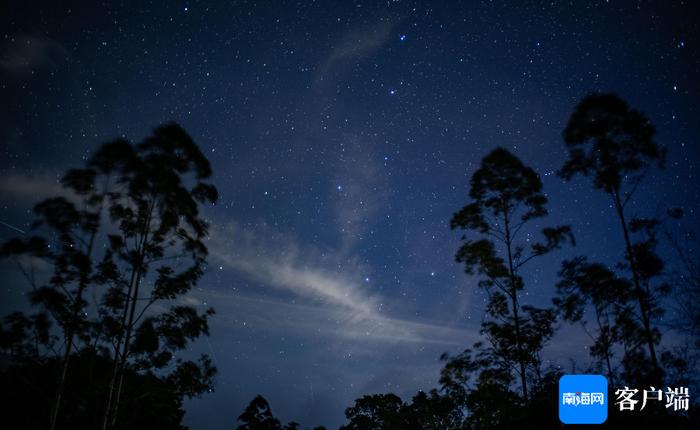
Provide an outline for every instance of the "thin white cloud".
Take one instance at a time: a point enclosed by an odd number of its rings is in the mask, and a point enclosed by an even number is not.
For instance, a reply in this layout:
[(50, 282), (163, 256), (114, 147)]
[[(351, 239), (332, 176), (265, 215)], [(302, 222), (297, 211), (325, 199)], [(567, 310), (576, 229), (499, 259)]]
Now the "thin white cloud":
[(350, 250), (362, 237), (366, 236), (374, 223), (374, 219), (383, 208), (388, 207), (389, 193), (386, 180), (381, 171), (380, 157), (373, 148), (373, 142), (358, 135), (348, 134), (343, 137), (343, 150), (340, 154), (335, 170), (332, 194), (335, 200), (335, 215), (339, 234), (341, 238), (340, 251), (344, 253)]
[(353, 29), (344, 34), (335, 44), (318, 69), (316, 77), (316, 84), (319, 85), (325, 81), (329, 81), (331, 76), (344, 65), (350, 62), (357, 62), (362, 61), (367, 57), (376, 51), (389, 41), (394, 30), (399, 21), (398, 19), (383, 19), (372, 25)]
[(202, 294), (202, 298), (195, 299), (192, 303), (200, 303), (205, 299), (218, 310), (216, 320), (226, 326), (240, 325), (243, 320), (249, 326), (264, 330), (314, 336), (324, 336), (344, 340), (364, 342), (435, 344), (449, 346), (463, 346), (468, 336), (463, 330), (435, 321), (415, 321), (383, 315), (378, 312), (363, 315), (350, 312), (346, 309), (330, 304), (323, 305), (304, 302), (298, 300), (288, 301), (256, 294), (236, 293), (217, 290), (194, 294)]
[(226, 270), (234, 270), (245, 277), (271, 288), (291, 294), (292, 299), (286, 301), (277, 297), (219, 290), (206, 293), (208, 300), (216, 299), (217, 307), (230, 306), (237, 308), (234, 312), (223, 312), (223, 321), (230, 315), (236, 315), (237, 319), (244, 315), (269, 329), (284, 330), (297, 330), (301, 333), (329, 335), (342, 339), (364, 342), (368, 341), (426, 343), (452, 345), (463, 345), (467, 335), (457, 328), (432, 321), (420, 321), (387, 315), (381, 309), (382, 297), (366, 292), (367, 286), (362, 280), (366, 267), (333, 251), (321, 251), (311, 246), (301, 246), (295, 238), (265, 228), (257, 229), (255, 234), (233, 222), (227, 228), (215, 230), (209, 245), (212, 263)]
[(10, 199), (32, 204), (46, 198), (58, 196), (68, 196), (67, 190), (62, 187), (58, 175), (49, 173), (33, 174), (8, 173), (0, 177), (0, 198), (6, 201)]
[(58, 42), (50, 38), (44, 37), (39, 37), (19, 34), (9, 38), (2, 48), (0, 55), (0, 70), (14, 76), (26, 76), (39, 69), (44, 68), (55, 69), (68, 61), (69, 55), (68, 51)]
[(374, 300), (370, 297), (359, 293), (347, 273), (356, 273), (362, 269), (356, 260), (343, 259), (331, 252), (323, 252), (310, 246), (301, 247), (293, 236), (282, 234), (262, 225), (257, 226), (255, 231), (243, 228), (235, 222), (231, 222), (224, 228), (215, 230), (210, 248), (212, 258), (230, 268), (244, 274), (250, 279), (263, 282), (270, 286), (282, 289), (310, 299), (329, 302), (358, 313), (370, 313)]

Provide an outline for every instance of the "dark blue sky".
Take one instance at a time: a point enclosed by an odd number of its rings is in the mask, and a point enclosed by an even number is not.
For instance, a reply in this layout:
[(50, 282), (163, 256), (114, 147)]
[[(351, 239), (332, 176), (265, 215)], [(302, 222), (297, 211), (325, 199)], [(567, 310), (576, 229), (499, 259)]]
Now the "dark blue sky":
[[(442, 351), (458, 352), (477, 339), (485, 299), (453, 260), (460, 234), (449, 231), (449, 218), (467, 202), (468, 181), (483, 156), (498, 145), (510, 150), (539, 172), (550, 200), (550, 216), (531, 228), (570, 222), (579, 245), (541, 260), (527, 269), (525, 302), (543, 305), (550, 301), (560, 259), (581, 253), (608, 262), (622, 258), (620, 233), (607, 199), (582, 179), (565, 184), (554, 174), (566, 157), (560, 133), (576, 103), (589, 91), (614, 91), (648, 116), (658, 130), (658, 141), (669, 149), (666, 171), (649, 174), (631, 213), (656, 215), (669, 206), (684, 206), (688, 223), (696, 227), (700, 202), (699, 160), (700, 43), (695, 2), (600, 1), (552, 2), (310, 2), (111, 2), (91, 5), (63, 2), (42, 5), (10, 1), (0, 6), (0, 222), (0, 240), (29, 229), (32, 203), (57, 191), (57, 179), (67, 167), (80, 165), (100, 143), (121, 135), (138, 142), (157, 125), (173, 119), (183, 125), (211, 160), (221, 201), (205, 211), (212, 225), (210, 266), (188, 302), (216, 307), (209, 339), (198, 342), (192, 351), (212, 354), (219, 369), (216, 392), (188, 403), (186, 422), (192, 428), (229, 429), (252, 396), (263, 393), (283, 421), (296, 420), (304, 426), (340, 424), (344, 408), (361, 394), (392, 391), (407, 399), (418, 390), (436, 386)], [(566, 326), (544, 353), (551, 360), (577, 355), (586, 363), (584, 334)], [(3, 265), (2, 312), (21, 304), (26, 289), (11, 268)]]

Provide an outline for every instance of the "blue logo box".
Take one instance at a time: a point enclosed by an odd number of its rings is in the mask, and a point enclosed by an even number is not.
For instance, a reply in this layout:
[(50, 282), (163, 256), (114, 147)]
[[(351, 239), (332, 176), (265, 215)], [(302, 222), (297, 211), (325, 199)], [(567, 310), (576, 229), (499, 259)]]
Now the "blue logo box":
[(559, 381), (559, 396), (558, 400), (560, 421), (565, 424), (600, 424), (606, 421), (608, 413), (608, 383), (606, 378), (601, 375), (563, 375)]

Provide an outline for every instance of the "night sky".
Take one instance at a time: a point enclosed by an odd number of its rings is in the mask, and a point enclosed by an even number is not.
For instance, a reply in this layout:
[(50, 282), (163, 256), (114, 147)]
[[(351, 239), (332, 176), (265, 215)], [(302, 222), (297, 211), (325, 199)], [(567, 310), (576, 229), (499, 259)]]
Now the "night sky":
[[(46, 5), (10, 1), (0, 6), (0, 240), (29, 231), (32, 204), (58, 192), (57, 180), (67, 167), (79, 167), (102, 142), (121, 136), (140, 142), (158, 124), (173, 120), (183, 125), (211, 161), (221, 200), (204, 211), (211, 224), (207, 273), (186, 302), (216, 308), (209, 339), (198, 340), (191, 352), (212, 354), (219, 369), (216, 391), (188, 403), (185, 423), (192, 428), (231, 429), (246, 404), (258, 393), (264, 395), (281, 421), (296, 420), (306, 427), (323, 424), (331, 428), (343, 422), (343, 410), (362, 394), (393, 392), (408, 400), (418, 390), (437, 387), (441, 352), (457, 353), (478, 339), (485, 297), (453, 258), (461, 234), (449, 230), (450, 216), (468, 202), (468, 182), (483, 156), (498, 145), (510, 150), (541, 175), (551, 215), (532, 224), (532, 238), (542, 226), (571, 223), (578, 245), (552, 254), (526, 269), (524, 303), (549, 304), (560, 260), (583, 253), (595, 260), (616, 261), (622, 258), (621, 234), (607, 198), (582, 178), (565, 184), (556, 174), (566, 158), (561, 133), (576, 103), (590, 91), (614, 91), (650, 118), (669, 153), (665, 171), (649, 174), (630, 213), (656, 216), (670, 206), (683, 206), (688, 224), (696, 226), (700, 207), (700, 45), (697, 4), (667, 1), (483, 2), (426, 3), (397, 1), (371, 2), (117, 2), (91, 5), (56, 1)], [(588, 340), (579, 328), (565, 326), (545, 350), (546, 364), (571, 365), (563, 357), (577, 357), (586, 364)], [(23, 305), (28, 287), (13, 267), (2, 265), (2, 315)]]

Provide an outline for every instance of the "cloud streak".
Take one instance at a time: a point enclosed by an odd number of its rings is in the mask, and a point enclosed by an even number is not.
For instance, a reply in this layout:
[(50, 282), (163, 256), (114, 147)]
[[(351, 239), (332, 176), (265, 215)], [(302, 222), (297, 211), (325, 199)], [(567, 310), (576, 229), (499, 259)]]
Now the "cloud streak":
[(13, 173), (8, 173), (0, 177), (0, 195), (3, 198), (11, 198), (26, 203), (36, 203), (43, 199), (58, 196), (65, 196), (69, 198), (73, 198), (69, 191), (62, 187), (57, 175), (53, 175), (46, 173), (38, 175), (32, 175)]
[(223, 291), (206, 292), (206, 300), (217, 303), (216, 308), (222, 312), (217, 313), (216, 320), (221, 324), (229, 327), (239, 324), (241, 320), (245, 320), (246, 324), (267, 331), (291, 333), (302, 336), (321, 336), (338, 340), (366, 343), (377, 343), (428, 344), (448, 346), (460, 346), (464, 344), (465, 333), (457, 328), (442, 325), (438, 322), (416, 321), (374, 314), (360, 317), (331, 305), (321, 306), (317, 304), (303, 303), (273, 298), (256, 294), (234, 294)]
[(224, 315), (247, 315), (268, 329), (297, 331), (301, 334), (310, 333), (327, 335), (340, 339), (358, 341), (463, 345), (467, 335), (458, 328), (432, 321), (420, 321), (389, 315), (382, 311), (383, 297), (369, 293), (361, 280), (366, 267), (333, 251), (321, 251), (311, 246), (301, 246), (294, 238), (263, 228), (253, 232), (233, 223), (222, 229), (217, 229), (210, 245), (212, 263), (226, 269), (235, 271), (244, 277), (288, 295), (289, 299), (243, 292), (215, 291), (207, 294), (220, 305), (237, 308), (235, 312), (225, 312)]
[(58, 42), (50, 38), (44, 37), (38, 37), (20, 34), (12, 37), (3, 47), (0, 56), (0, 70), (14, 76), (26, 76), (39, 69), (45, 68), (52, 69), (56, 69), (67, 62), (69, 57), (68, 51)]
[(392, 34), (396, 26), (400, 20), (396, 19), (383, 19), (370, 26), (356, 28), (346, 33), (340, 37), (329, 53), (321, 63), (316, 76), (316, 84), (320, 85), (324, 82), (331, 81), (335, 74), (340, 70), (342, 70), (341, 66), (351, 62), (357, 62), (362, 61), (375, 52), (390, 40)]
[(336, 197), (335, 214), (341, 240), (340, 249), (342, 253), (349, 251), (368, 230), (374, 222), (374, 217), (384, 208), (388, 206), (389, 193), (386, 179), (382, 173), (378, 156), (373, 148), (373, 142), (364, 139), (360, 136), (353, 134), (343, 136), (343, 148), (335, 169), (334, 186), (335, 190), (331, 190)]

